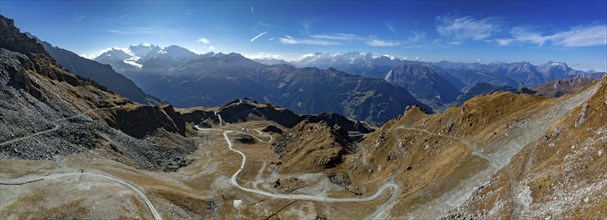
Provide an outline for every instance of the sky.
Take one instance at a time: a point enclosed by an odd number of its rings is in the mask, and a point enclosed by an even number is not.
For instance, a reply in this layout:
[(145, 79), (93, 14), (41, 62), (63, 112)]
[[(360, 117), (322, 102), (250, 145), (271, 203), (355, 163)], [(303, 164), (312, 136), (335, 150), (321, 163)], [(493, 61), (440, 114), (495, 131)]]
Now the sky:
[(307, 54), (318, 52), (329, 53), (355, 51), (382, 55), (388, 54), (402, 58), (432, 61), (478, 62), (483, 63), (528, 61), (535, 64), (540, 64), (550, 61), (564, 61), (575, 69), (607, 71), (607, 1), (555, 1), (551, 0), (535, 1), (516, 0), (512, 1), (319, 1), (33, 1), (13, 1), (1, 0), (0, 5), (0, 14), (15, 20), (15, 24), (24, 32), (29, 32), (43, 40), (86, 57), (93, 57), (108, 48), (147, 43), (163, 46), (176, 45), (185, 47), (197, 53), (218, 52), (236, 52), (252, 58), (271, 57), (289, 60), (296, 60)]

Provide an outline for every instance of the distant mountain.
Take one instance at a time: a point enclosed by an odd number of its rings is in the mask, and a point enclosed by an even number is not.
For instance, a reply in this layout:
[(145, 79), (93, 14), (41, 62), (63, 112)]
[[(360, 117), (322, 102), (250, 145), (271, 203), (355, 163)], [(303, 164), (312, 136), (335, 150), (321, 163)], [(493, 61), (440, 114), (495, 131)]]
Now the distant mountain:
[(253, 61), (266, 65), (289, 65), (292, 64), (286, 61), (281, 59), (269, 58), (255, 58), (257, 59), (252, 59)]
[(341, 52), (335, 53), (317, 53), (307, 56), (301, 60), (292, 62), (293, 65), (297, 67), (308, 67), (327, 68), (331, 67), (349, 73), (366, 77), (383, 79), (387, 72), (403, 61), (402, 59), (389, 55), (377, 55), (369, 53), (352, 52), (342, 53)]
[(431, 105), (438, 107), (444, 103), (451, 103), (462, 93), (439, 74), (440, 69), (438, 70), (418, 62), (404, 62), (391, 69), (384, 78), (386, 81), (399, 86), (408, 90), (418, 99), (425, 103), (432, 103)]
[[(589, 75), (593, 78), (599, 78), (600, 74), (596, 74), (589, 72), (574, 70), (569, 67), (563, 62), (549, 62), (545, 64), (537, 66), (527, 62), (499, 63), (482, 64), (478, 63), (461, 63), (445, 61), (439, 62), (420, 62), (430, 67), (440, 73), (441, 77), (448, 80), (453, 86), (459, 90), (469, 88), (480, 82), (486, 82), (494, 85), (518, 88), (521, 81), (526, 86), (531, 87), (543, 84), (551, 80), (569, 78), (578, 75)], [(308, 56), (299, 61), (292, 62), (292, 64), (298, 67), (309, 67), (328, 68), (330, 67), (353, 74), (374, 78), (384, 78), (390, 70), (403, 63), (416, 62), (387, 55), (377, 55), (369, 53), (350, 52), (344, 53), (316, 53)], [(410, 92), (415, 93), (412, 89)]]
[(113, 48), (107, 51), (106, 51), (94, 59), (96, 61), (103, 64), (107, 64), (112, 65), (113, 69), (121, 73), (133, 72), (138, 71), (141, 67), (141, 65), (135, 62), (140, 58), (138, 58), (128, 51), (123, 50), (121, 49)]
[(485, 82), (493, 85), (504, 86), (508, 86), (518, 88), (518, 82), (506, 76), (492, 73), (492, 72), (485, 70), (487, 69), (485, 64), (475, 63), (458, 63), (446, 61), (440, 61), (442, 62), (433, 63), (433, 65), (438, 67), (449, 73), (463, 83), (469, 88), (481, 82)]
[(303, 68), (297, 68), (287, 65), (267, 66), (246, 58), (239, 54), (218, 54), (210, 53), (202, 55), (180, 57), (182, 59), (167, 58), (163, 55), (174, 55), (174, 50), (166, 50), (167, 53), (158, 52), (142, 64), (139, 70), (128, 75), (132, 79), (145, 91), (160, 98), (180, 107), (203, 106), (218, 106), (238, 98), (247, 97), (256, 100), (272, 103), (305, 114), (316, 114), (324, 112), (335, 112), (355, 119), (371, 121), (375, 123), (383, 123), (401, 114), (409, 105), (417, 105), (430, 110), (426, 105), (418, 101), (406, 90), (379, 79), (371, 79), (352, 75), (333, 69)]
[(494, 85), (484, 82), (480, 82), (475, 85), (469, 89), (463, 94), (457, 97), (456, 102), (459, 105), (463, 104), (466, 101), (474, 97), (479, 95), (488, 94), (500, 91), (506, 91), (514, 93), (518, 93), (518, 90), (512, 87), (508, 86), (498, 86)]
[(551, 81), (547, 83), (533, 88), (536, 92), (536, 95), (547, 97), (551, 97), (553, 98), (562, 96), (568, 94), (572, 94), (577, 92), (581, 89), (585, 87), (593, 81), (593, 78), (584, 77), (580, 76), (580, 77), (571, 78)]
[(419, 100), (437, 110), (442, 109), (443, 105), (448, 104), (454, 101), (456, 97), (460, 95), (460, 89), (466, 85), (441, 69), (428, 63), (400, 59), (396, 57), (388, 55), (376, 55), (369, 53), (349, 52), (347, 53), (335, 53), (331, 54), (321, 53), (316, 53), (306, 57), (300, 61), (293, 62), (295, 66), (303, 67), (334, 68), (349, 73), (359, 75), (366, 77), (382, 79), (407, 90)]
[(594, 72), (588, 72), (571, 69), (565, 62), (550, 62), (537, 66), (527, 62), (499, 63), (499, 62), (487, 64), (473, 63), (457, 63), (446, 61), (442, 61), (432, 64), (441, 68), (469, 86), (475, 85), (476, 83), (485, 82), (495, 85), (518, 88), (522, 82), (527, 87), (531, 87), (538, 86), (553, 80), (569, 78), (575, 77), (581, 75), (596, 79), (602, 76)]
[(114, 71), (111, 66), (81, 57), (74, 53), (58, 47), (53, 46), (47, 42), (41, 41), (41, 43), (52, 58), (59, 64), (71, 72), (94, 81), (123, 96), (135, 102), (146, 105), (159, 105), (164, 103), (153, 96), (144, 93), (141, 89), (136, 86), (134, 82), (122, 75)]
[(113, 48), (103, 53), (94, 59), (94, 60), (104, 64), (109, 64), (117, 71), (124, 74), (131, 74), (140, 71), (146, 62), (150, 61), (150, 65), (147, 65), (148, 71), (156, 70), (157, 71), (162, 71), (166, 70), (161, 65), (169, 65), (173, 62), (178, 62), (185, 61), (196, 58), (198, 55), (190, 51), (185, 48), (173, 45), (164, 48), (155, 45), (147, 44), (141, 44), (137, 45), (132, 45), (126, 49), (120, 48)]

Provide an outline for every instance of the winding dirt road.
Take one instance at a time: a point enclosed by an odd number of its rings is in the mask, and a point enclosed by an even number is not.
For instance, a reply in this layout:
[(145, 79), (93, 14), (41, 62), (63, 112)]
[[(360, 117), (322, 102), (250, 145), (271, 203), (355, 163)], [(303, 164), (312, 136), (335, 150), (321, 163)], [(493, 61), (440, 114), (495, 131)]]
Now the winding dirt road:
[[(242, 152), (233, 148), (233, 144), (228, 135), (231, 133), (241, 133), (248, 134), (244, 132), (215, 129), (196, 128), (202, 131), (222, 131), (225, 140), (230, 150), (241, 155), (242, 159), (240, 167), (232, 176), (230, 180), (231, 184), (243, 191), (260, 195), (276, 199), (301, 200), (328, 203), (360, 202), (366, 202), (374, 200), (381, 196), (387, 189), (391, 189), (392, 194), (389, 200), (396, 198), (399, 187), (397, 184), (391, 182), (387, 182), (379, 188), (375, 194), (362, 198), (332, 198), (324, 196), (294, 194), (286, 194), (272, 193), (256, 189), (247, 188), (242, 186), (237, 182), (237, 178), (244, 168), (246, 164), (246, 155)], [(252, 135), (254, 137), (259, 140), (260, 139)]]

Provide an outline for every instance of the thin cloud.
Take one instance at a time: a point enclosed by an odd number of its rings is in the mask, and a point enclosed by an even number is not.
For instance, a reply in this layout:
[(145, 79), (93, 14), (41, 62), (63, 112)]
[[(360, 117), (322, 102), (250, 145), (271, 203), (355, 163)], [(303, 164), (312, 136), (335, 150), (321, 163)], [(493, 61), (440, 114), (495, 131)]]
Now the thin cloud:
[(253, 6), (250, 6), (251, 11), (254, 16), (255, 14), (255, 12)]
[(310, 33), (310, 26), (309, 22), (302, 22), (302, 24), (303, 30), (302, 30), (304, 34), (309, 35)]
[(77, 15), (79, 14), (75, 15), (74, 14), (74, 18), (73, 21), (76, 22), (80, 22), (88, 18), (89, 18), (89, 14)]
[(157, 34), (160, 32), (154, 28), (131, 28), (129, 29), (108, 29), (107, 32), (123, 35), (142, 35), (153, 34)]
[(208, 44), (212, 42), (208, 39), (206, 38), (205, 38), (198, 38), (197, 41), (198, 42), (205, 44)]
[(400, 43), (395, 41), (387, 41), (375, 39), (374, 39), (367, 41), (367, 45), (371, 46), (382, 47), (387, 47), (396, 46), (400, 45)]
[(575, 47), (592, 46), (607, 45), (607, 25), (597, 25), (599, 26), (585, 27), (575, 27), (570, 30), (565, 32), (561, 32), (554, 35), (556, 39), (554, 43), (557, 45), (560, 45), (568, 47)]
[(386, 22), (385, 24), (388, 29), (395, 34), (397, 34), (397, 33), (391, 22)]
[(533, 31), (528, 28), (518, 27), (513, 28), (511, 32), (512, 37), (510, 38), (499, 39), (493, 40), (501, 46), (505, 46), (514, 43), (527, 43), (536, 44), (542, 47), (546, 42), (550, 42), (554, 45), (568, 47), (575, 47), (596, 46), (607, 45), (607, 25), (597, 25), (595, 26), (580, 26), (574, 27), (569, 30), (548, 35)]
[(312, 38), (320, 39), (333, 40), (350, 41), (355, 40), (362, 40), (363, 38), (353, 34), (337, 33), (334, 33), (330, 34), (318, 34), (310, 36)]
[(252, 42), (259, 38), (260, 37), (268, 33), (266, 32), (268, 31), (265, 31), (261, 33), (251, 39), (250, 38), (250, 42)]
[(286, 35), (285, 37), (280, 38), (280, 42), (283, 44), (290, 45), (302, 44), (317, 45), (329, 46), (330, 45), (340, 45), (341, 43), (333, 41), (324, 40), (310, 39), (297, 39), (293, 38), (290, 36)]
[(469, 40), (480, 41), (486, 39), (495, 33), (499, 30), (499, 26), (494, 22), (492, 18), (476, 19), (468, 16), (460, 17), (442, 16), (437, 17), (438, 24), (436, 31), (442, 36), (447, 37), (454, 43), (460, 44), (464, 41)]
[(411, 35), (408, 37), (408, 41), (411, 43), (415, 43), (425, 38), (426, 37), (426, 33), (424, 32), (414, 31), (410, 31)]

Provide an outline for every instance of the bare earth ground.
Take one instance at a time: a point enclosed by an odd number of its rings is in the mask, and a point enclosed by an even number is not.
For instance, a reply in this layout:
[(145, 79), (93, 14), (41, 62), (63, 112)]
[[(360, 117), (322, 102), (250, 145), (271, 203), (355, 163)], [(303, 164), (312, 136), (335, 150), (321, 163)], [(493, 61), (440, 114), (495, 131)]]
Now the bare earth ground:
[[(249, 132), (260, 140), (253, 144), (244, 144), (233, 141), (241, 134), (231, 133), (227, 136), (234, 145), (234, 149), (243, 152), (247, 157), (246, 163), (236, 180), (243, 188), (263, 191), (270, 195), (290, 195), (283, 198), (242, 191), (229, 181), (231, 177), (241, 165), (242, 157), (229, 149), (222, 131), (199, 131), (199, 136), (195, 138), (200, 148), (189, 157), (195, 162), (175, 172), (168, 173), (139, 170), (117, 162), (103, 158), (104, 152), (99, 151), (46, 161), (4, 160), (0, 162), (0, 218), (5, 219), (40, 218), (125, 218), (158, 219), (188, 219), (197, 217), (234, 219), (251, 217), (262, 218), (272, 217), (279, 218), (314, 218), (318, 217), (358, 218), (372, 214), (394, 194), (389, 186), (378, 193), (377, 189), (357, 196), (330, 182), (324, 173), (310, 174), (278, 174), (274, 165), (275, 159), (268, 143), (263, 143), (275, 138), (256, 131), (268, 124), (260, 121), (220, 127), (219, 129), (243, 132), (242, 127), (247, 127)], [(274, 187), (276, 181), (297, 178), (296, 184), (286, 192)]]

